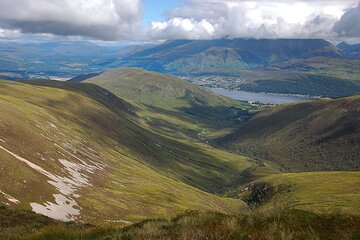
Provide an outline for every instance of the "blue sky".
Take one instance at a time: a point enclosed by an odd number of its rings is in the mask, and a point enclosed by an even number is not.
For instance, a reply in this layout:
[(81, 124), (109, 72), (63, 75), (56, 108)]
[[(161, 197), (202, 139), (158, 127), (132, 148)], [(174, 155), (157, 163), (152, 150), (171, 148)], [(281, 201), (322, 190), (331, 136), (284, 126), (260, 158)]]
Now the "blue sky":
[(163, 21), (164, 19), (163, 13), (168, 9), (170, 9), (179, 5), (180, 5), (181, 1), (182, 0), (145, 0), (143, 1), (144, 5), (144, 13), (143, 24), (147, 24), (152, 22), (153, 21)]

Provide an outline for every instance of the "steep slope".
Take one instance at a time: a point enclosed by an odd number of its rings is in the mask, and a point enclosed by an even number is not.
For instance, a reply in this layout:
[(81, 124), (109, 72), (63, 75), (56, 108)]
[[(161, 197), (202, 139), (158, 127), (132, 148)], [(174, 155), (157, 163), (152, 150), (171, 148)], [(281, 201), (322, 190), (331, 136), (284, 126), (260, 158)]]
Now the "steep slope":
[(277, 163), (282, 166), (285, 170), (297, 171), (356, 170), (360, 170), (360, 148), (359, 144), (360, 140), (360, 96), (352, 97), (334, 100), (323, 100), (293, 104), (275, 107), (257, 114), (249, 121), (241, 126), (239, 130), (225, 138), (217, 141), (227, 147), (242, 153), (262, 159), (267, 159)]
[(133, 66), (142, 67), (151, 70), (188, 75), (195, 74), (205, 68), (219, 69), (226, 68), (231, 69), (235, 68), (242, 69), (248, 69), (273, 63), (282, 62), (292, 59), (302, 59), (317, 56), (325, 56), (340, 57), (341, 53), (335, 46), (325, 40), (317, 39), (220, 39), (216, 40), (182, 40), (168, 41), (159, 46), (137, 52), (123, 59), (123, 66)]
[(136, 221), (148, 217), (167, 217), (186, 209), (216, 210), (231, 213), (244, 209), (243, 201), (221, 198), (193, 187), (215, 192), (236, 180), (235, 176), (253, 164), (250, 159), (219, 151), (198, 143), (192, 144), (160, 136), (138, 124), (136, 115), (132, 111), (133, 106), (101, 88), (91, 84), (68, 84), (48, 81), (42, 84), (53, 87), (39, 86), (43, 82), (35, 82), (38, 86), (14, 82), (0, 81), (0, 166), (1, 170), (0, 183), (0, 203), (23, 209), (29, 209), (56, 219), (81, 221), (95, 223)]
[(233, 125), (239, 117), (245, 117), (249, 114), (247, 111), (257, 107), (256, 106), (230, 99), (222, 96), (216, 95), (210, 91), (177, 78), (171, 76), (136, 68), (121, 68), (107, 71), (93, 78), (88, 79), (85, 82), (96, 84), (111, 91), (119, 97), (129, 100), (142, 105), (138, 108), (148, 108), (143, 111), (138, 113), (145, 117), (158, 127), (173, 128), (182, 129), (180, 132), (188, 131), (195, 135), (202, 134), (203, 130), (219, 129)]

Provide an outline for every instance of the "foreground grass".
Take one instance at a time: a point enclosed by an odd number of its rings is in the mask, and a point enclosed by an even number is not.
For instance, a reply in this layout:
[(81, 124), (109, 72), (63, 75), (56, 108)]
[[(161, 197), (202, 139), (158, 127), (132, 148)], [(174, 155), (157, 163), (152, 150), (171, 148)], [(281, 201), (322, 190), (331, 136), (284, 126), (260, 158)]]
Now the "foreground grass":
[[(291, 210), (279, 207), (275, 207), (262, 212), (255, 212), (234, 216), (211, 212), (206, 212), (190, 211), (170, 220), (161, 219), (149, 220), (123, 228), (118, 228), (110, 227), (104, 228), (92, 226), (60, 223), (55, 224), (51, 223), (46, 226), (33, 226), (27, 231), (12, 231), (11, 234), (1, 233), (2, 239), (26, 240), (40, 240), (77, 239), (81, 240), (94, 239), (100, 240), (161, 239), (177, 239), (196, 240), (205, 239), (210, 240), (245, 239), (264, 240), (277, 239), (281, 240), (292, 239), (359, 239), (360, 235), (360, 217), (343, 214), (338, 214), (318, 215), (304, 211), (298, 210)], [(3, 225), (0, 230), (4, 230)]]

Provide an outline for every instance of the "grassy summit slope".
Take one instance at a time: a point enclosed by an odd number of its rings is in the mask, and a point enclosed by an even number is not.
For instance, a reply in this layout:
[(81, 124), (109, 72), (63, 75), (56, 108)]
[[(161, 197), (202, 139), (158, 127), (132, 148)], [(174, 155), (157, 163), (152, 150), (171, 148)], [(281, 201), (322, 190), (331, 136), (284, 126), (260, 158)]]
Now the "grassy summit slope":
[(241, 126), (238, 131), (219, 141), (222, 144), (239, 152), (276, 162), (287, 170), (300, 171), (360, 170), (360, 164), (359, 158), (360, 154), (360, 148), (358, 143), (360, 142), (360, 96), (352, 97), (334, 100), (324, 100), (285, 105), (271, 108), (256, 115), (249, 121)]
[(48, 216), (65, 220), (78, 219), (87, 222), (135, 221), (148, 217), (166, 217), (187, 209), (218, 210), (224, 212), (240, 211), (245, 207), (241, 201), (223, 198), (204, 192), (193, 187), (215, 192), (234, 181), (234, 176), (253, 163), (249, 159), (222, 152), (200, 144), (192, 145), (188, 143), (165, 138), (142, 127), (137, 123), (136, 116), (131, 110), (132, 106), (103, 89), (93, 85), (55, 83), (56, 87), (48, 87), (5, 81), (0, 81), (0, 165), (2, 173), (0, 180), (0, 203), (23, 209), (30, 209)]
[(237, 101), (221, 96), (216, 95), (209, 91), (172, 76), (137, 68), (122, 68), (118, 69), (110, 70), (86, 81), (87, 82), (96, 84), (111, 91), (115, 94), (123, 98), (131, 100), (146, 105), (171, 111), (178, 111), (195, 107), (205, 107), (234, 106), (240, 105)]
[(234, 125), (239, 117), (247, 117), (248, 111), (258, 106), (244, 103), (225, 97), (216, 95), (210, 91), (172, 76), (136, 68), (122, 68), (108, 71), (85, 81), (86, 82), (96, 84), (110, 91), (119, 97), (131, 101), (138, 106), (137, 113), (147, 120), (145, 121), (159, 132), (166, 132), (173, 135), (191, 135), (193, 139), (208, 132), (215, 131)]

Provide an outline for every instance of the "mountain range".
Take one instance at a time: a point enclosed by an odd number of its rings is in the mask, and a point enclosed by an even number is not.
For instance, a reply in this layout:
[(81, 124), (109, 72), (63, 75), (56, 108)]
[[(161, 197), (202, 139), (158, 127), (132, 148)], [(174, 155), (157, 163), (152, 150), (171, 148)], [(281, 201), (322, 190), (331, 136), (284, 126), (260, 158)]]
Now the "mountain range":
[(336, 57), (342, 57), (341, 51), (329, 42), (319, 39), (221, 39), (219, 40), (178, 40), (168, 41), (158, 46), (136, 52), (128, 56), (123, 59), (125, 65), (141, 67), (146, 69), (175, 74), (194, 74), (204, 72), (208, 69), (212, 68), (219, 69), (237, 69), (239, 70), (250, 69), (275, 63), (284, 62), (293, 59), (304, 59), (317, 56)]
[[(101, 46), (54, 43), (38, 47), (18, 45), (4, 47), (1, 51), (9, 52), (4, 58), (8, 65), (15, 68), (3, 74), (11, 74), (11, 80), (0, 80), (0, 238), (25, 240), (36, 239), (202, 239), (268, 239), (358, 239), (360, 235), (359, 155), (360, 115), (359, 61), (351, 56), (355, 51), (344, 43), (337, 46), (323, 40), (220, 39), (216, 40), (184, 40), (168, 41), (156, 46), (134, 46), (113, 50)], [(196, 85), (175, 76), (201, 78), (217, 74), (229, 80), (228, 88), (279, 93), (318, 95), (331, 98), (281, 105), (242, 102), (214, 94), (211, 90)], [(79, 56), (87, 67), (62, 73), (78, 75), (68, 81), (54, 81), (34, 78), (26, 79), (28, 73), (17, 72), (15, 62), (24, 61), (37, 71), (37, 64), (30, 64), (30, 55), (34, 61), (38, 53), (44, 61), (54, 58), (53, 67), (66, 56), (70, 58), (61, 64), (68, 64)], [(95, 51), (104, 56), (92, 61)], [(94, 62), (94, 71), (89, 71), (90, 62)], [(110, 50), (103, 55), (103, 49)]]
[(343, 55), (344, 55), (349, 58), (353, 59), (360, 60), (360, 44), (349, 44), (345, 42), (342, 42), (336, 46), (342, 51)]
[(135, 52), (122, 59), (124, 66), (133, 66), (173, 74), (200, 81), (213, 76), (219, 76), (227, 79), (226, 84), (220, 83), (215, 83), (216, 86), (253, 92), (261, 92), (287, 94), (296, 94), (329, 97), (341, 97), (360, 94), (360, 86), (359, 61), (356, 60), (356, 45), (342, 44), (336, 46), (327, 41), (319, 39), (223, 39), (219, 40), (180, 40), (168, 41), (158, 46)]
[(192, 81), (199, 82), (206, 78), (219, 77), (224, 78), (226, 83), (215, 82), (215, 86), (254, 92), (261, 92), (287, 94), (296, 94), (327, 97), (344, 97), (360, 93), (359, 79), (358, 45), (351, 45), (343, 42), (336, 46), (329, 42), (321, 39), (219, 39), (215, 40), (172, 40), (160, 44), (124, 45), (100, 45), (89, 42), (34, 42), (26, 43), (0, 42), (0, 53), (4, 56), (0, 60), (0, 76), (7, 79), (51, 78), (64, 80), (76, 77), (75, 81), (81, 81), (98, 74), (111, 68), (126, 67), (137, 67), (187, 78)]

